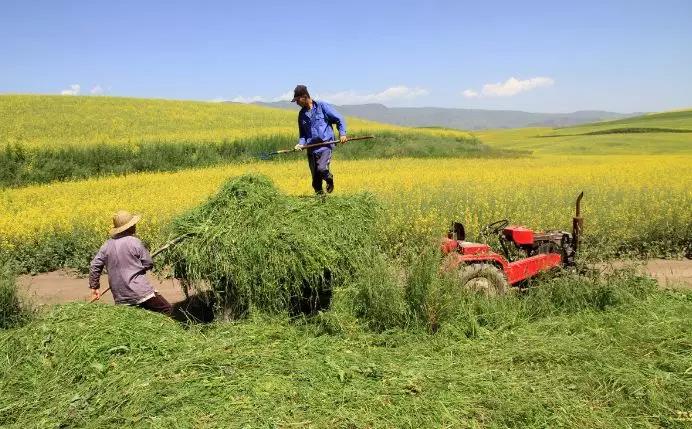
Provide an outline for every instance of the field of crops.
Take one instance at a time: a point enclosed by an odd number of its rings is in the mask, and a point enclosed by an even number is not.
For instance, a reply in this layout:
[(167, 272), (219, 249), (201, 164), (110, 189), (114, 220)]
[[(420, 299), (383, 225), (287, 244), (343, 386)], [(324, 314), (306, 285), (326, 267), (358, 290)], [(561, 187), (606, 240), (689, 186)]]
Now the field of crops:
[[(296, 112), (250, 105), (115, 98), (69, 98), (54, 96), (0, 96), (0, 187), (19, 187), (33, 184), (148, 171), (177, 171), (190, 168), (256, 160), (264, 153), (294, 146), (296, 139)], [(522, 155), (505, 149), (491, 149), (467, 133), (459, 130), (405, 128), (348, 118), (348, 131), (351, 136), (374, 134), (378, 136), (377, 145), (367, 142), (343, 146), (340, 156), (350, 158), (469, 156), (482, 157)]]
[[(595, 249), (612, 253), (619, 251), (660, 255), (679, 255), (688, 250), (692, 235), (692, 212), (683, 208), (692, 206), (692, 172), (689, 168), (692, 156), (572, 156), (567, 160), (554, 156), (508, 160), (500, 159), (392, 160), (334, 161), (337, 194), (366, 191), (373, 193), (388, 205), (388, 223), (383, 227), (388, 237), (396, 236), (403, 244), (408, 236), (439, 236), (453, 219), (462, 220), (473, 235), (485, 223), (504, 218), (536, 227), (569, 229), (575, 196), (583, 190), (587, 243)], [(153, 245), (165, 241), (164, 227), (172, 217), (197, 204), (216, 190), (225, 179), (247, 172), (256, 172), (270, 176), (281, 190), (294, 195), (311, 193), (306, 162), (301, 159), (292, 162), (248, 164), (173, 173), (145, 174), (0, 190), (0, 249), (26, 261), (26, 270), (54, 268), (69, 260), (68, 266), (84, 265), (88, 256), (105, 237), (111, 214), (121, 208), (143, 213), (142, 233)]]
[[(663, 256), (689, 254), (692, 230), (692, 189), (692, 144), (687, 133), (655, 132), (591, 135), (583, 133), (613, 129), (611, 123), (552, 130), (530, 129), (480, 132), (477, 136), (491, 147), (534, 150), (533, 156), (505, 158), (490, 152), (486, 158), (469, 158), (468, 149), (444, 158), (434, 149), (454, 147), (444, 145), (474, 146), (467, 133), (432, 129), (404, 129), (349, 119), (355, 131), (364, 126), (396, 137), (387, 141), (391, 148), (406, 146), (409, 154), (419, 150), (437, 155), (423, 159), (399, 158), (353, 159), (366, 155), (337, 150), (334, 165), (338, 194), (367, 191), (376, 195), (388, 207), (381, 231), (383, 239), (403, 247), (409, 238), (437, 237), (454, 218), (463, 221), (472, 235), (484, 224), (504, 217), (537, 228), (569, 228), (575, 195), (585, 190), (586, 247), (608, 255), (631, 253)], [(204, 200), (227, 179), (250, 171), (268, 175), (281, 190), (293, 195), (311, 194), (306, 163), (302, 155), (291, 155), (275, 162), (254, 162), (169, 173), (136, 174), (0, 190), (0, 252), (19, 262), (25, 271), (42, 271), (62, 266), (83, 267), (106, 233), (111, 213), (122, 207), (145, 215), (141, 232), (151, 245), (164, 241), (168, 220)], [(293, 140), (295, 113), (252, 106), (168, 101), (78, 97), (0, 96), (4, 118), (0, 135), (6, 142), (22, 141), (35, 151), (58, 146), (92, 147), (125, 145), (136, 137), (158, 139), (168, 144), (184, 140), (201, 147), (206, 139), (243, 138), (270, 130)], [(618, 121), (615, 127), (692, 130), (692, 111), (683, 111)], [(414, 140), (416, 135), (452, 140)], [(534, 137), (549, 134), (565, 135), (558, 138)], [(598, 140), (616, 138), (616, 145)]]

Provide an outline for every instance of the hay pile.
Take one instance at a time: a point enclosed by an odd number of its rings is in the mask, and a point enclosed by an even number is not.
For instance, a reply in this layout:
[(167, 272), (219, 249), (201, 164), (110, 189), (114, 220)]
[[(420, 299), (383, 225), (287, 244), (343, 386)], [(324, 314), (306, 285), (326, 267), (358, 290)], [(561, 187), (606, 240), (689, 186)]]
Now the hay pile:
[(212, 291), (221, 307), (236, 317), (256, 309), (271, 312), (284, 311), (302, 303), (295, 301), (299, 297), (317, 300), (332, 288), (348, 281), (367, 265), (376, 249), (375, 235), (376, 201), (368, 194), (325, 198), (288, 196), (278, 191), (267, 177), (256, 175), (245, 175), (230, 180), (222, 186), (218, 193), (199, 206), (173, 221), (171, 235), (191, 234), (189, 238), (181, 242), (164, 255), (164, 263), (172, 265), (176, 276), (199, 291)]

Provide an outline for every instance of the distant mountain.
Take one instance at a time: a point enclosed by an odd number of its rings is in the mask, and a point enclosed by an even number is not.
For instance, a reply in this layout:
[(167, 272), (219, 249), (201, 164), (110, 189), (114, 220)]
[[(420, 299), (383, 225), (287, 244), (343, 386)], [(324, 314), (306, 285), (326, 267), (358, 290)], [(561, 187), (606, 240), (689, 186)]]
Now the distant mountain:
[[(335, 106), (342, 114), (379, 122), (405, 126), (424, 127), (442, 127), (472, 130), (495, 128), (546, 127), (562, 127), (594, 122), (619, 119), (640, 115), (643, 113), (626, 114), (603, 111), (579, 111), (571, 113), (535, 113), (519, 111), (445, 108), (426, 107), (416, 108), (392, 108), (379, 104), (363, 104), (361, 105), (351, 105)], [(285, 102), (255, 103), (269, 107), (297, 110), (295, 103)]]

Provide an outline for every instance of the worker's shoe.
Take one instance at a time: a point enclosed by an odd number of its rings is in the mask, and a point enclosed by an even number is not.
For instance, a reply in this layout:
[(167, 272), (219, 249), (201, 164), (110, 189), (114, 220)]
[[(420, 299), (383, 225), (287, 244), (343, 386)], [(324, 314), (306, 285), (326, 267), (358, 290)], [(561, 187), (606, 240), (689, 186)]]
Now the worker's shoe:
[(327, 193), (332, 193), (334, 189), (334, 183), (333, 179), (329, 179), (325, 182), (327, 183), (326, 190)]

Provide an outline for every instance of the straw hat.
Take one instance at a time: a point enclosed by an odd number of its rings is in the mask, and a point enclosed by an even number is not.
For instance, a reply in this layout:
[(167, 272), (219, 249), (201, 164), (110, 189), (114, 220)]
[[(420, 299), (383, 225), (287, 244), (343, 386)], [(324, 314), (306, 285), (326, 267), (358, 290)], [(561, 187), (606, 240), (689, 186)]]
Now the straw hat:
[(109, 234), (112, 236), (119, 234), (133, 226), (141, 220), (141, 215), (134, 215), (127, 211), (121, 210), (113, 215), (113, 228), (111, 228)]

